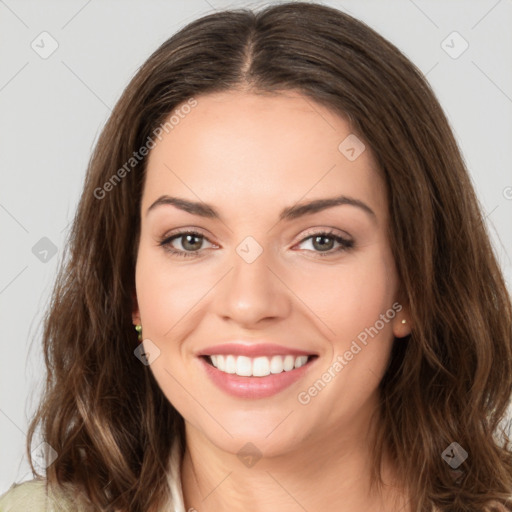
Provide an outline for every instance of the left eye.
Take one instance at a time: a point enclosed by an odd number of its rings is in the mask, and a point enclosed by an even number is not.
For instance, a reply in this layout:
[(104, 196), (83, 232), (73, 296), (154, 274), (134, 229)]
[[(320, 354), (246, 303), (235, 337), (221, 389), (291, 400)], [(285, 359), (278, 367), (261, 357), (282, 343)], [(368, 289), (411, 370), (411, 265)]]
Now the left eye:
[[(328, 256), (333, 254), (353, 248), (355, 242), (344, 238), (331, 232), (320, 232), (309, 236), (301, 241), (299, 245), (309, 241), (312, 248), (313, 246), (313, 251), (319, 253), (318, 255), (322, 257)], [(334, 243), (338, 243), (339, 245), (336, 249), (332, 247)]]
[[(159, 243), (164, 249), (174, 255), (182, 257), (193, 257), (197, 256), (202, 247), (203, 242), (208, 240), (205, 236), (197, 232), (189, 231), (191, 232), (182, 232), (163, 239)], [(309, 241), (313, 249), (307, 249), (317, 253), (322, 257), (328, 256), (342, 251), (351, 249), (354, 245), (353, 241), (344, 238), (331, 232), (318, 232), (303, 239), (298, 245), (304, 244)], [(181, 239), (181, 245), (183, 249), (178, 249), (173, 246), (173, 241)], [(340, 245), (333, 249), (333, 243), (337, 243)]]

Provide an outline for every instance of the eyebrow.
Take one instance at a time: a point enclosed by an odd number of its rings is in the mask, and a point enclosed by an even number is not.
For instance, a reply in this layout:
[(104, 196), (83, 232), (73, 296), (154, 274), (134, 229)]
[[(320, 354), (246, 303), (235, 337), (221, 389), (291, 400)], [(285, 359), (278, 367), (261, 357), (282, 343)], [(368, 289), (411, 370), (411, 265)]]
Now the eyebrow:
[[(368, 214), (374, 220), (376, 220), (376, 214), (367, 204), (357, 199), (342, 195), (336, 197), (313, 200), (309, 202), (294, 205), (283, 209), (278, 217), (280, 221), (284, 220), (289, 221), (306, 215), (310, 215), (326, 209), (341, 205), (349, 205), (359, 208)], [(192, 201), (181, 198), (164, 195), (153, 202), (146, 212), (146, 215), (160, 205), (172, 205), (182, 210), (191, 214), (207, 218), (222, 220), (222, 218), (218, 211), (212, 206), (206, 203)]]

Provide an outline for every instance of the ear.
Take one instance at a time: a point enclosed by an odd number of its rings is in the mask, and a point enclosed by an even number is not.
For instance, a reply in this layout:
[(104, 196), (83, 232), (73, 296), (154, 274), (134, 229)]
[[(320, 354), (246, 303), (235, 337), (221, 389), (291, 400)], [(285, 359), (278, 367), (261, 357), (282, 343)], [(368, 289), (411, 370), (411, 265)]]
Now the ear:
[(393, 333), (396, 338), (402, 338), (407, 336), (411, 334), (412, 326), (412, 322), (409, 307), (399, 302), (395, 302), (394, 307), (396, 314), (392, 322)]
[(141, 319), (138, 304), (137, 296), (135, 290), (132, 293), (132, 319), (133, 325), (141, 324)]

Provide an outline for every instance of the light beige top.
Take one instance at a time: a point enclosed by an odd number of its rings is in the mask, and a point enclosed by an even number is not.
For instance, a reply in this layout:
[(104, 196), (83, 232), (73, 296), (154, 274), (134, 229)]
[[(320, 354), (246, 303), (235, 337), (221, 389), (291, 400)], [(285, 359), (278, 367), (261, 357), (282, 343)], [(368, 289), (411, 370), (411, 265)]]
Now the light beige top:
[[(60, 491), (58, 495), (47, 494), (46, 479), (34, 479), (18, 484), (14, 483), (7, 492), (0, 496), (0, 512), (96, 512), (82, 504), (78, 503), (72, 489)], [(175, 503), (169, 503), (166, 509), (170, 512), (186, 512), (183, 498), (180, 473), (180, 456), (177, 442), (172, 450), (168, 470), (168, 484)], [(507, 512), (506, 508), (496, 503), (496, 510)], [(435, 507), (431, 512), (441, 512)]]
[[(12, 485), (9, 490), (0, 496), (0, 512), (91, 512), (91, 508), (77, 502), (76, 497), (71, 489), (65, 489), (56, 494), (47, 491), (45, 479), (40, 478)], [(168, 482), (174, 502), (169, 504), (166, 510), (173, 512), (186, 512), (182, 492), (179, 461), (179, 449), (176, 442), (172, 450), (169, 465)]]

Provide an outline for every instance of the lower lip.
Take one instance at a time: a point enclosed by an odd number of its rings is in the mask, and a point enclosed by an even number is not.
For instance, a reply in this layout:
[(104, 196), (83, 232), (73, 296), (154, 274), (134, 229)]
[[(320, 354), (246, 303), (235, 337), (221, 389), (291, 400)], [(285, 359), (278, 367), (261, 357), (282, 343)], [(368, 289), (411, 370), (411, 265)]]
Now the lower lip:
[(223, 372), (207, 362), (202, 356), (200, 360), (206, 372), (212, 381), (223, 391), (235, 397), (249, 399), (256, 399), (269, 397), (277, 394), (292, 385), (304, 376), (316, 358), (309, 360), (306, 364), (299, 368), (289, 371), (284, 371), (278, 374), (273, 374), (263, 377), (244, 377)]

